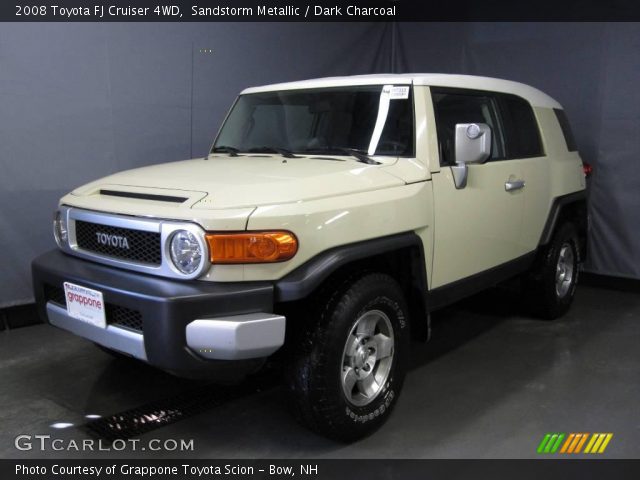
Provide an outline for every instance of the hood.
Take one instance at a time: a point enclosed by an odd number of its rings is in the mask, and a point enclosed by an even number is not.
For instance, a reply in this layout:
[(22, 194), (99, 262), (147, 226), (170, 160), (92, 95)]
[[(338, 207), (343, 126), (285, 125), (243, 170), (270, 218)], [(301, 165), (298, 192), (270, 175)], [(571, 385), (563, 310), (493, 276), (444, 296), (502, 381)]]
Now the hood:
[(357, 162), (349, 158), (313, 157), (287, 158), (275, 155), (262, 155), (229, 157), (225, 155), (156, 165), (121, 172), (101, 179), (74, 190), (72, 194), (76, 196), (99, 196), (101, 190), (113, 190), (130, 194), (148, 194), (157, 190), (159, 196), (169, 193), (186, 198), (183, 206), (194, 208), (219, 209), (253, 207), (296, 202), (392, 187), (404, 184), (402, 180), (384, 170), (382, 165), (370, 165)]

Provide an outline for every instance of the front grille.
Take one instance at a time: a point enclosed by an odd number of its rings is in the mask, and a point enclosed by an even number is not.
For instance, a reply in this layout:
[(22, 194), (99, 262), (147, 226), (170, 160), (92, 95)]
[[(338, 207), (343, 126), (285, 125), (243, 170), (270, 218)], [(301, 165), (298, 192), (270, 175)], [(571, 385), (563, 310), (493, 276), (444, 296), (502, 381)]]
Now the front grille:
[[(139, 332), (143, 332), (143, 326), (142, 315), (139, 311), (105, 302), (105, 309), (106, 319), (108, 324), (132, 330)], [(45, 284), (44, 287), (45, 301), (54, 303), (66, 309), (66, 300), (63, 288)]]
[(50, 301), (62, 307), (66, 308), (66, 300), (63, 288), (57, 287), (52, 286), (48, 284), (45, 284), (44, 287), (45, 300)]
[(108, 303), (106, 303), (106, 312), (107, 322), (112, 325), (127, 328), (133, 330), (143, 332), (142, 314), (138, 311)]
[[(98, 224), (76, 220), (75, 226), (77, 246), (82, 249), (111, 257), (129, 260), (140, 263), (155, 265), (161, 265), (161, 238), (160, 233), (143, 231)], [(126, 247), (123, 240), (116, 240), (100, 243), (97, 234), (106, 234), (101, 237), (112, 239), (119, 237), (126, 239)]]

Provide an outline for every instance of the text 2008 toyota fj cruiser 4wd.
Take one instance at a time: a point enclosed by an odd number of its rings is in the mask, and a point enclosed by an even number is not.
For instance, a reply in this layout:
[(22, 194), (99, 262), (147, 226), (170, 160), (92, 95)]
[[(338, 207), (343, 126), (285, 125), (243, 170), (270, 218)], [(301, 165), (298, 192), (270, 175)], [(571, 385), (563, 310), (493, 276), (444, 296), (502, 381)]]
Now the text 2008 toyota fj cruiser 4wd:
[(550, 319), (564, 314), (571, 304), (584, 247), (586, 224), (583, 167), (561, 105), (542, 92), (520, 83), (472, 76), (419, 74), (360, 76), (312, 80), (247, 89), (236, 99), (207, 157), (125, 171), (85, 185), (62, 198), (53, 225), (58, 248), (33, 261), (34, 288), (41, 314), (48, 322), (99, 344), (179, 375), (227, 379), (252, 373), (277, 351), (286, 359), (286, 384), (299, 420), (324, 435), (348, 441), (364, 436), (383, 423), (396, 403), (405, 375), (410, 336), (427, 338), (429, 312), (508, 278), (523, 274), (523, 291), (535, 313)]

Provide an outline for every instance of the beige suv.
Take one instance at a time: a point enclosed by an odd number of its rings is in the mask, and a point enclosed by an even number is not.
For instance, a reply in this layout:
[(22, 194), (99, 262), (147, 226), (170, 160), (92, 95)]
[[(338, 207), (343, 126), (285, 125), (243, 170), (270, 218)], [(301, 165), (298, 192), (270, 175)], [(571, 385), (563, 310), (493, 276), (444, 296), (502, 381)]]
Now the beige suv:
[(48, 323), (89, 339), (108, 351), (133, 357), (178, 375), (226, 380), (240, 378), (259, 369), (268, 357), (281, 362), (296, 415), (304, 424), (326, 436), (348, 441), (370, 433), (387, 419), (399, 396), (406, 370), (410, 338), (428, 339), (430, 312), (511, 277), (521, 275), (524, 294), (533, 313), (552, 320), (566, 312), (571, 303), (584, 250), (586, 223), (583, 167), (561, 105), (533, 87), (504, 80), (458, 75), (410, 74), (327, 78), (253, 88), (242, 91), (227, 116), (207, 157), (119, 172), (81, 187), (62, 198), (53, 223), (58, 248), (33, 261), (34, 288), (41, 314)]

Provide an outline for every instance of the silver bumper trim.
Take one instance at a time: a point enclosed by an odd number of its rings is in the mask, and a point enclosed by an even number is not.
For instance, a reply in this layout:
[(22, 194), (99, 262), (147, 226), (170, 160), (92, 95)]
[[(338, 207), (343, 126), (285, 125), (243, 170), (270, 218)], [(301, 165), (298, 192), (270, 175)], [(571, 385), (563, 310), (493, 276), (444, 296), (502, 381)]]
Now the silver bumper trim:
[[(198, 225), (191, 222), (143, 218), (98, 212), (65, 206), (61, 206), (60, 212), (67, 225), (68, 235), (68, 241), (60, 246), (63, 251), (72, 255), (99, 263), (126, 269), (170, 278), (187, 279), (193, 279), (199, 277), (210, 267), (208, 246), (205, 239), (205, 231)], [(83, 221), (96, 224), (140, 231), (160, 233), (161, 261), (159, 265), (146, 264), (130, 260), (113, 257), (80, 248), (77, 241), (76, 228), (76, 221)], [(170, 257), (170, 239), (177, 230), (187, 230), (195, 236), (201, 249), (202, 255), (198, 268), (190, 275), (183, 274), (176, 269)]]
[(186, 337), (187, 345), (195, 352), (202, 357), (210, 359), (231, 360), (238, 360), (265, 357), (270, 355), (284, 345), (286, 317), (268, 313), (251, 313), (253, 314), (238, 315), (208, 319), (198, 319), (189, 323), (186, 328)]
[(49, 301), (46, 306), (47, 315), (49, 322), (53, 325), (90, 340), (104, 346), (130, 355), (144, 361), (147, 361), (143, 335), (132, 331), (110, 325), (104, 329), (79, 320), (69, 316), (65, 308), (61, 307)]

